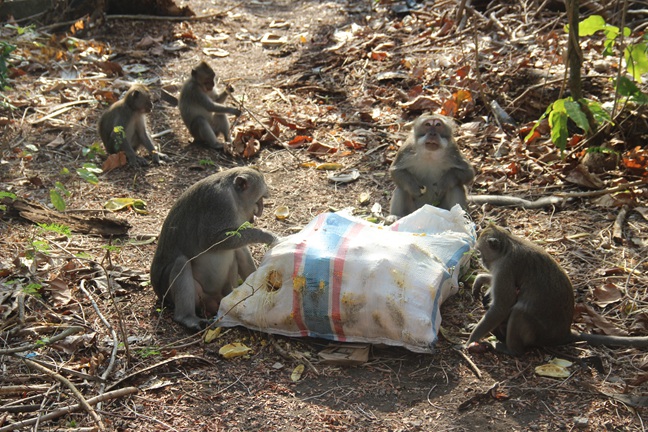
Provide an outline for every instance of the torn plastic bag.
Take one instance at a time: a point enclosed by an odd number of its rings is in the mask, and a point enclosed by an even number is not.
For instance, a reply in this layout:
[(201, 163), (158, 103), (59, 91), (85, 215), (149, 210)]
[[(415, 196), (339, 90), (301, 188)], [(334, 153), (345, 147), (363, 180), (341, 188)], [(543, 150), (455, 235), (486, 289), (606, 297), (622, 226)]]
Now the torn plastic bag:
[(461, 269), (469, 263), (470, 252), (475, 243), (475, 228), (458, 205), (449, 211), (427, 205), (390, 226), (377, 225), (342, 213), (320, 214), (300, 232), (284, 238), (265, 255), (257, 270), (240, 286), (222, 300), (218, 315), (219, 325), (228, 327), (241, 325), (251, 329), (294, 337), (309, 336), (338, 341), (378, 343), (405, 347), (416, 352), (432, 352), (441, 322), (440, 305), (449, 296), (457, 292)]

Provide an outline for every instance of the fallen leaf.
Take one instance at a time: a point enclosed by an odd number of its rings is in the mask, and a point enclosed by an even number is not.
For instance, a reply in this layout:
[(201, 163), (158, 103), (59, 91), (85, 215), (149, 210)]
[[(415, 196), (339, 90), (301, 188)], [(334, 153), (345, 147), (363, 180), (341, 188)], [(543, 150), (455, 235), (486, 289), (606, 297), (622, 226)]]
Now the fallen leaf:
[(402, 108), (409, 111), (434, 111), (440, 107), (440, 103), (428, 96), (421, 95), (417, 97), (412, 101), (400, 105)]
[(537, 375), (556, 378), (569, 378), (570, 374), (569, 370), (562, 366), (550, 363), (548, 363), (536, 367), (535, 372)]
[(297, 382), (301, 378), (303, 373), (305, 369), (305, 367), (303, 364), (299, 364), (299, 365), (295, 367), (291, 375), (291, 379), (293, 382)]
[(126, 197), (120, 198), (112, 198), (105, 203), (103, 207), (110, 211), (117, 211), (122, 210), (126, 208), (132, 208), (136, 212), (140, 214), (148, 214), (148, 211), (146, 209), (146, 202), (141, 199)]
[(566, 175), (566, 180), (574, 184), (588, 188), (595, 189), (600, 189), (604, 188), (605, 184), (595, 175), (589, 172), (587, 168), (583, 165), (579, 164), (571, 171)]
[(297, 135), (296, 137), (291, 140), (287, 143), (289, 147), (295, 148), (300, 147), (306, 144), (306, 143), (310, 143), (312, 142), (314, 138), (310, 136)]
[(596, 286), (593, 291), (593, 294), (595, 299), (594, 303), (600, 307), (604, 307), (610, 304), (618, 302), (622, 299), (623, 295), (621, 291), (615, 284), (611, 283), (607, 283), (600, 286)]
[(320, 170), (337, 170), (343, 168), (343, 165), (339, 163), (334, 163), (331, 162), (327, 163), (322, 163), (316, 166), (315, 169)]
[(315, 141), (307, 148), (307, 152), (310, 154), (320, 155), (336, 153), (337, 152), (337, 148)]
[(252, 351), (250, 348), (243, 344), (238, 342), (228, 344), (224, 346), (219, 349), (219, 354), (226, 359), (242, 356), (246, 355)]
[(102, 166), (102, 171), (105, 173), (113, 170), (120, 167), (127, 165), (127, 159), (125, 153), (122, 151), (117, 153), (109, 155), (107, 159), (104, 162)]
[(610, 335), (623, 336), (627, 336), (628, 333), (617, 327), (610, 321), (606, 318), (602, 316), (589, 306), (581, 303), (575, 305), (574, 314), (575, 321), (580, 321), (600, 330), (605, 334)]
[(204, 338), (204, 342), (206, 343), (210, 343), (215, 339), (219, 337), (222, 330), (222, 327), (215, 327), (217, 328), (208, 329), (205, 334)]

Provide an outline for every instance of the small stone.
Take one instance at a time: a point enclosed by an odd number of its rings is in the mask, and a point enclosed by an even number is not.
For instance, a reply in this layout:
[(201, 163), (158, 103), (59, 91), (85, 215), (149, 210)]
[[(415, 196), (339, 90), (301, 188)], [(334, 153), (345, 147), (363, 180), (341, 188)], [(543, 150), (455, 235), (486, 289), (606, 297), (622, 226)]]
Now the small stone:
[(575, 417), (574, 420), (574, 426), (579, 429), (583, 429), (587, 428), (589, 423), (589, 419), (584, 417)]

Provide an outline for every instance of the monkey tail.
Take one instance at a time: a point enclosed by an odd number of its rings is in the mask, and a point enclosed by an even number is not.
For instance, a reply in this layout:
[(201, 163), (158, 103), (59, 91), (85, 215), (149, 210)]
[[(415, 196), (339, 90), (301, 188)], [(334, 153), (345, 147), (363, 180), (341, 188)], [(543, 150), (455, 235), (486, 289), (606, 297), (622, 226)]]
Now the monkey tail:
[(572, 342), (584, 341), (593, 346), (619, 346), (639, 348), (643, 348), (648, 347), (648, 336), (640, 337), (602, 335), (598, 335), (586, 333), (572, 333), (571, 338)]

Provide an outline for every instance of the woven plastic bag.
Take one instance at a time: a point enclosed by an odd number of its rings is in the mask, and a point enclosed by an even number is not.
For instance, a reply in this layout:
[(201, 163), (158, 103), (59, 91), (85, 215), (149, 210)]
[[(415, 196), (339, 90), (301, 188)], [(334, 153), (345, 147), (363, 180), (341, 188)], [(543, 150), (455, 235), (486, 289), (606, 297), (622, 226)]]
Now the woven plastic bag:
[(432, 352), (441, 322), (440, 305), (450, 295), (456, 293), (461, 269), (468, 261), (475, 242), (475, 228), (458, 205), (449, 211), (430, 206), (425, 206), (388, 227), (374, 224), (342, 213), (320, 214), (300, 232), (284, 238), (265, 255), (257, 270), (240, 286), (222, 300), (218, 315), (221, 326), (244, 326), (251, 329), (295, 337), (311, 336), (338, 341), (378, 343), (405, 347), (416, 352)]

